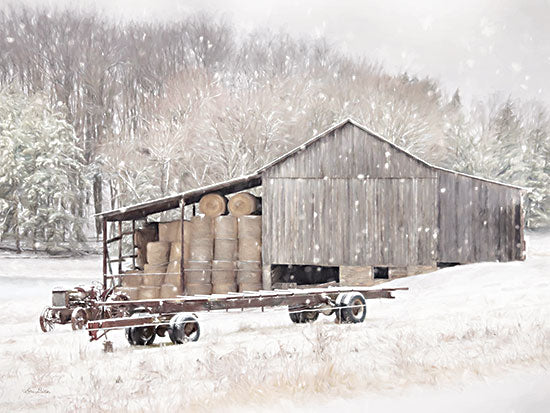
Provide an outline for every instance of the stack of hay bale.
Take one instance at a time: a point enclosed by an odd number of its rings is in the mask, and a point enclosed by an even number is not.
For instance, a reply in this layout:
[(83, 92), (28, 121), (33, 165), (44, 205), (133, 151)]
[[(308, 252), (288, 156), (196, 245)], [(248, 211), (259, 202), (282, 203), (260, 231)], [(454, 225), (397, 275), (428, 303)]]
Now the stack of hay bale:
[(237, 280), (239, 287), (239, 291), (256, 291), (262, 289), (261, 252), (261, 216), (244, 215), (238, 218), (238, 260), (237, 264), (238, 270)]
[(148, 243), (146, 248), (147, 252), (147, 264), (144, 265), (144, 273), (142, 285), (139, 288), (139, 299), (154, 299), (160, 297), (161, 287), (162, 286), (169, 261), (170, 247), (170, 242), (164, 241), (155, 241)]
[(159, 225), (159, 241), (170, 242), (170, 247), (167, 270), (161, 286), (160, 295), (161, 298), (172, 298), (183, 293), (183, 289), (181, 271), (181, 255), (183, 246), (184, 258), (184, 267), (189, 258), (189, 245), (191, 226), (189, 221), (184, 221), (184, 240), (182, 244), (181, 231), (181, 221), (177, 221), (161, 223)]
[(212, 217), (204, 216), (194, 216), (191, 220), (191, 228), (192, 234), (189, 245), (190, 253), (190, 258), (185, 267), (185, 291), (187, 295), (211, 294), (212, 290), (211, 277), (211, 264), (213, 256), (213, 248), (214, 242)]
[(259, 213), (260, 207), (260, 200), (256, 197), (249, 193), (244, 192), (234, 195), (229, 202), (228, 209), (233, 216), (238, 217), (238, 246), (237, 279), (239, 291), (256, 291), (262, 289), (261, 254), (261, 235), (262, 221), (260, 215), (251, 215)]
[(212, 279), (213, 293), (219, 293), (223, 294), (237, 291), (237, 286), (235, 268), (235, 263), (237, 259), (237, 248), (238, 244), (237, 235), (238, 231), (237, 218), (231, 215), (217, 216), (214, 221), (214, 231), (215, 235), (214, 244), (214, 259), (212, 262)]

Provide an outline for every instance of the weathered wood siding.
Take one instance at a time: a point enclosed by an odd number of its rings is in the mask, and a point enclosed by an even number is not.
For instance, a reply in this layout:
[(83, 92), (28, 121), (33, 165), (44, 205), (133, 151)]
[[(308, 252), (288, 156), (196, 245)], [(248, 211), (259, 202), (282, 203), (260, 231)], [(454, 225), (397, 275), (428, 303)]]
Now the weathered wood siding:
[(468, 177), (445, 171), (439, 171), (439, 188), (438, 195), (439, 199), (438, 220), (439, 233), (438, 238), (438, 261), (447, 262), (470, 263), (488, 261), (508, 261), (522, 259), (523, 253), (523, 225), (521, 215), (521, 193), (516, 189), (478, 179)]
[(329, 178), (325, 179), (299, 178), (270, 178), (263, 181), (265, 199), (269, 200), (263, 204), (263, 263), (280, 264), (307, 264), (327, 266), (405, 266), (412, 263), (429, 265), (435, 261), (436, 249), (434, 233), (436, 229), (436, 178), (408, 178), (394, 179), (380, 178), (358, 179)]
[(435, 261), (460, 263), (497, 260), (522, 259), (523, 226), (521, 222), (520, 192), (516, 189), (453, 173), (429, 166), (383, 140), (348, 122), (264, 171), (262, 176), (263, 196), (263, 243), (262, 248), (264, 265), (275, 264), (291, 264), (333, 266), (385, 266), (402, 267), (418, 265), (434, 265)]

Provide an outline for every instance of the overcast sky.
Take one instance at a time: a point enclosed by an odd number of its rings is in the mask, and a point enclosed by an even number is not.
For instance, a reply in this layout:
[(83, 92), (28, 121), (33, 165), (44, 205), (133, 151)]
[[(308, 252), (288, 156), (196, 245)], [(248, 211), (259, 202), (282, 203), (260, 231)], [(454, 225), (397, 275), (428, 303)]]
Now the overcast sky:
[[(439, 79), (449, 92), (459, 87), (467, 100), (496, 92), (524, 98), (538, 98), (550, 102), (550, 0), (462, 0), (455, 2), (440, 0), (387, 0), (339, 1), (317, 0), (126, 0), (80, 0), (79, 4), (91, 4), (109, 15), (147, 20), (151, 19), (172, 20), (193, 11), (204, 11), (218, 13), (234, 23), (238, 30), (246, 33), (258, 27), (265, 27), (275, 31), (282, 29), (298, 36), (324, 36), (344, 52), (365, 57), (382, 64), (391, 71), (406, 71)], [(76, 1), (58, 0), (23, 0), (37, 4), (68, 4), (73, 8)], [(14, 0), (0, 0), (4, 4)]]

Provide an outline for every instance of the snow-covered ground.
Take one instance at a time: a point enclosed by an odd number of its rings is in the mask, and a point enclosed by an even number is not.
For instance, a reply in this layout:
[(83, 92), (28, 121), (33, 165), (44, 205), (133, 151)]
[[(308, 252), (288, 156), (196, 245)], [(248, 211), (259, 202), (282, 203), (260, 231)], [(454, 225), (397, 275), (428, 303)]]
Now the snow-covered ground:
[(70, 286), (100, 277), (101, 265), (99, 257), (74, 259), (16, 258), (0, 255), (0, 411), (36, 410), (53, 411), (120, 411), (199, 410), (249, 411), (266, 410), (335, 411), (343, 408), (385, 412), (392, 411), (530, 411), (545, 412), (550, 409), (550, 298), (550, 235), (530, 234), (528, 241), (528, 258), (525, 262), (487, 263), (445, 269), (433, 273), (391, 281), (385, 286), (407, 286), (410, 290), (396, 293), (397, 300), (369, 300), (367, 321), (359, 325), (336, 325), (331, 318), (322, 316), (313, 325), (292, 325), (284, 308), (269, 312), (224, 313), (200, 316), (202, 335), (198, 342), (175, 347), (162, 340), (153, 348), (130, 348), (121, 331), (108, 334), (116, 349), (112, 354), (102, 353), (102, 343), (89, 343), (85, 332), (72, 332), (68, 326), (59, 327), (51, 333), (43, 334), (38, 327), (38, 316), (42, 307), (51, 301), (50, 288), (60, 285)]

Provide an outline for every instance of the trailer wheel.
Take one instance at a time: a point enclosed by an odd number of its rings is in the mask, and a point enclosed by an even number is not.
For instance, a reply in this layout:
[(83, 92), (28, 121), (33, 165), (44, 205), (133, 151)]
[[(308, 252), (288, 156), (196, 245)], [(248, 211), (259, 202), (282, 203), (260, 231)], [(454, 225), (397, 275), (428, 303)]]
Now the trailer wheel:
[(190, 342), (197, 341), (200, 336), (200, 327), (196, 317), (192, 314), (180, 313), (175, 315), (174, 315), (170, 321), (170, 326), (168, 330), (169, 337), (173, 344), (182, 344), (186, 342)]
[(80, 307), (76, 307), (72, 312), (71, 317), (71, 321), (72, 329), (75, 330), (79, 330), (83, 329), (86, 325), (88, 318), (87, 314), (84, 308)]
[(126, 337), (128, 341), (131, 345), (138, 346), (142, 346), (149, 345), (153, 344), (156, 336), (155, 332), (155, 328), (151, 326), (145, 327), (130, 327), (126, 328)]
[(337, 298), (337, 303), (339, 307), (336, 312), (336, 321), (340, 323), (360, 323), (364, 321), (366, 317), (366, 301), (362, 293), (352, 292), (343, 294)]
[[(156, 331), (155, 326), (145, 326), (143, 327), (137, 326), (135, 327), (126, 327), (125, 332), (126, 338), (130, 345), (139, 346), (150, 345), (154, 342), (156, 335)], [(146, 308), (142, 307), (138, 307), (132, 312), (132, 317), (135, 317), (142, 313), (147, 313), (149, 312)]]
[(317, 320), (319, 316), (319, 311), (305, 311), (298, 308), (289, 308), (289, 315), (292, 322), (298, 324), (307, 323), (311, 323)]
[(39, 320), (40, 326), (42, 331), (45, 333), (52, 331), (54, 329), (53, 312), (51, 308), (49, 307), (45, 307), (42, 311), (40, 315)]

